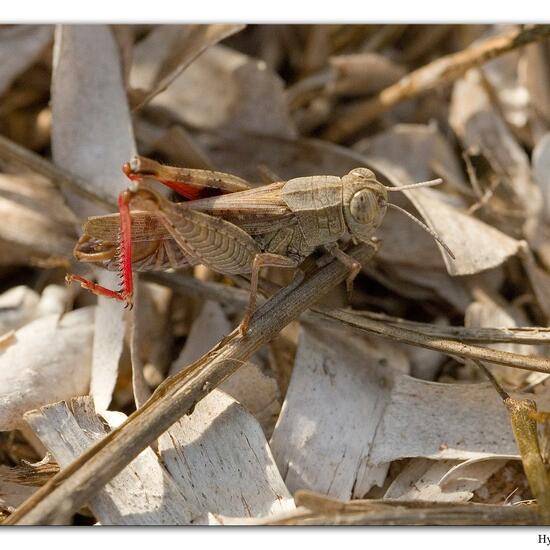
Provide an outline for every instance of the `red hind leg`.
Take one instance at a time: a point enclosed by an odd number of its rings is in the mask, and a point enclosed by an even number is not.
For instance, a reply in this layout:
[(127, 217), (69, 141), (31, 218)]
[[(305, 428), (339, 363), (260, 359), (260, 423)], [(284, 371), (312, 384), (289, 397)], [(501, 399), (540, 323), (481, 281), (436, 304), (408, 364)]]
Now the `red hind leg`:
[(168, 187), (180, 195), (189, 200), (193, 200), (203, 197), (205, 190), (177, 178), (177, 169), (170, 167), (165, 167), (156, 162), (144, 157), (137, 157), (131, 161), (124, 164), (123, 169), (124, 174), (133, 182), (139, 182), (145, 177), (149, 177)]
[(132, 193), (128, 191), (123, 191), (119, 196), (118, 202), (120, 217), (120, 238), (119, 261), (123, 285), (121, 290), (116, 291), (106, 288), (78, 275), (68, 274), (65, 278), (68, 283), (73, 281), (78, 282), (81, 286), (97, 295), (109, 297), (124, 302), (131, 307), (133, 302), (132, 246), (131, 223), (131, 218), (129, 206), (132, 197)]

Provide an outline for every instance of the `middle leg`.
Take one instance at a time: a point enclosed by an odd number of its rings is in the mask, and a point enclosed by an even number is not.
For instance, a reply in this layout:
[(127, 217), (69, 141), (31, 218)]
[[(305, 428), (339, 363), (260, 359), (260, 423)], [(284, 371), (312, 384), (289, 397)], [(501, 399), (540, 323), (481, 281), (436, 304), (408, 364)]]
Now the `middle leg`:
[(250, 287), (250, 293), (249, 302), (245, 311), (245, 314), (239, 326), (241, 335), (245, 335), (248, 330), (250, 320), (255, 310), (257, 298), (259, 278), (259, 273), (261, 268), (266, 267), (297, 268), (298, 264), (296, 260), (280, 255), (269, 253), (260, 253), (255, 256), (252, 265)]

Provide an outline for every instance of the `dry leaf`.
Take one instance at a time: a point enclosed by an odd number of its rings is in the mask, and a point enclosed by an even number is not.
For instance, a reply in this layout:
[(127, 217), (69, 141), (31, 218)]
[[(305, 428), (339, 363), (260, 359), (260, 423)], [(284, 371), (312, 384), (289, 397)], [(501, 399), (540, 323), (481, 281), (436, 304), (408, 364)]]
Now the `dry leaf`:
[(334, 81), (329, 86), (330, 93), (341, 95), (366, 95), (375, 93), (399, 80), (405, 73), (404, 67), (377, 53), (358, 53), (331, 57), (329, 61), (331, 67), (335, 73)]
[(462, 79), (456, 82), (454, 87), (449, 120), (453, 128), (462, 141), (465, 149), (481, 153), (487, 160), (506, 192), (499, 195), (509, 209), (520, 208), (526, 219), (536, 215), (540, 207), (540, 194), (533, 182), (530, 169), (529, 159), (501, 118), (492, 106), (490, 98), (482, 83), (479, 71), (472, 69)]
[(6, 510), (12, 512), (33, 494), (37, 489), (37, 487), (26, 485), (8, 480), (6, 475), (10, 469), (5, 466), (0, 466), (0, 510)]
[(66, 257), (70, 256), (74, 244), (75, 232), (73, 226), (75, 218), (66, 207), (58, 191), (47, 181), (41, 177), (28, 175), (24, 176), (7, 174), (0, 174), (0, 215), (4, 222), (0, 227), (0, 239), (24, 247), (28, 252), (26, 263), (31, 263), (39, 258)]
[[(267, 376), (255, 361), (249, 361), (236, 372), (220, 385), (220, 389), (241, 403), (260, 423), (267, 433), (272, 430), (274, 420), (280, 409), (280, 397), (276, 380), (272, 376)], [(203, 306), (199, 315), (194, 322), (184, 347), (179, 357), (172, 365), (169, 373), (172, 375), (190, 365), (231, 332), (232, 327), (218, 302), (206, 301)]]
[(0, 295), (0, 335), (12, 330), (18, 329), (37, 318), (53, 314), (61, 315), (65, 311), (70, 300), (68, 288), (57, 285), (49, 285), (42, 291), (42, 295), (38, 295), (34, 290), (22, 285), (13, 287)]
[(200, 522), (207, 522), (208, 513), (240, 517), (260, 517), (294, 509), (294, 503), (281, 477), (261, 428), (257, 421), (229, 396), (219, 390), (215, 390), (197, 404), (192, 414), (184, 417), (159, 438), (159, 449), (161, 458), (187, 500), (194, 519), (202, 518)]
[(243, 29), (245, 25), (233, 24), (212, 24), (208, 25), (159, 25), (153, 30), (135, 47), (133, 63), (130, 78), (130, 84), (136, 96), (137, 107), (141, 107), (152, 100), (156, 95), (164, 91), (197, 57), (214, 44)]
[(10, 330), (15, 330), (23, 326), (33, 319), (36, 310), (40, 299), (39, 295), (34, 291), (26, 286), (20, 285), (11, 288), (0, 295), (0, 335)]
[(365, 138), (354, 145), (354, 149), (368, 158), (380, 158), (396, 165), (405, 172), (411, 181), (424, 181), (432, 179), (436, 176), (444, 178), (445, 182), (463, 191), (469, 192), (461, 167), (451, 146), (435, 124), (426, 125), (412, 124), (398, 124), (389, 129), (370, 138)]
[(533, 131), (540, 135), (547, 131), (550, 127), (550, 89), (549, 85), (550, 77), (550, 54), (548, 43), (539, 43), (527, 46), (523, 52), (523, 58), (519, 68), (519, 76), (520, 84), (523, 84), (527, 90), (529, 99), (529, 105), (532, 112), (530, 114), (530, 121), (533, 127)]
[(130, 345), (132, 349), (132, 377), (134, 397), (138, 408), (151, 396), (151, 388), (160, 384), (168, 370), (171, 358), (172, 335), (169, 316), (172, 293), (170, 289), (153, 284), (141, 282), (135, 289), (135, 296), (139, 295), (139, 305), (134, 316), (134, 322), (130, 331)]
[(34, 63), (52, 39), (53, 27), (49, 25), (13, 25), (11, 26), (4, 26), (0, 31), (0, 95), (4, 94), (15, 79), (33, 63)]
[[(173, 481), (160, 464), (153, 450), (148, 447), (110, 482), (90, 501), (89, 505), (99, 522), (104, 525), (184, 525), (190, 523), (189, 507)], [(107, 433), (104, 421), (95, 413), (92, 398), (84, 397), (72, 400), (69, 404), (63, 402), (45, 406), (27, 413), (24, 418), (44, 444), (51, 452), (62, 468), (68, 465)], [(106, 413), (107, 420), (119, 424), (124, 418), (124, 414)]]
[[(486, 482), (488, 478), (504, 466), (508, 458), (496, 458), (491, 457), (481, 460), (472, 460), (463, 462), (454, 460), (444, 460), (434, 461), (422, 458), (412, 459), (393, 481), (385, 493), (384, 498), (402, 500), (425, 500), (433, 502), (468, 502), (473, 496), (475, 491)], [(461, 475), (458, 475), (457, 469), (462, 467)], [(467, 469), (461, 466), (468, 463)]]
[(421, 381), (396, 372), (391, 361), (371, 358), (367, 342), (348, 336), (339, 344), (335, 333), (313, 331), (309, 329), (302, 333), (292, 378), (279, 421), (272, 436), (272, 446), (276, 460), (290, 490), (310, 489), (334, 496), (343, 495), (363, 497), (374, 484), (383, 482), (386, 465), (391, 461), (408, 457), (459, 460), (498, 454), (517, 455), (516, 446), (505, 409), (499, 397), (489, 384), (452, 385)]
[(0, 430), (15, 430), (22, 421), (22, 415), (27, 411), (45, 404), (87, 393), (89, 387), (92, 352), (93, 325), (95, 312), (93, 306), (71, 312), (61, 317), (57, 314), (39, 318), (16, 331), (14, 344), (0, 351)]
[(164, 93), (159, 95), (151, 102), (151, 106), (160, 107), (169, 111), (171, 115), (180, 121), (201, 129), (216, 130), (230, 129), (284, 137), (294, 137), (296, 133), (287, 110), (282, 80), (267, 68), (264, 62), (256, 60), (229, 48), (217, 45), (208, 49), (174, 81)]
[(435, 299), (438, 297), (445, 299), (448, 303), (453, 305), (458, 311), (463, 312), (471, 301), (471, 296), (461, 279), (450, 278), (445, 271), (413, 266), (394, 264), (386, 264), (386, 270), (390, 273), (394, 274), (396, 278), (395, 286), (397, 291), (403, 287), (403, 282), (412, 283), (412, 288), (417, 290), (423, 288), (431, 290), (430, 295), (424, 299), (430, 298)]
[(283, 407), (271, 440), (274, 456), (287, 485), (292, 492), (305, 488), (340, 498), (350, 498), (357, 482), (357, 477), (375, 434), (377, 423), (372, 420), (383, 415), (392, 365), (408, 364), (406, 357), (392, 345), (380, 340), (363, 340), (333, 331), (307, 328), (302, 330), (293, 372)]
[[(128, 186), (120, 167), (136, 154), (127, 102), (123, 87), (118, 48), (109, 27), (100, 25), (86, 26), (61, 26), (56, 29), (53, 79), (52, 84), (52, 109), (53, 117), (52, 144), (54, 161), (67, 170), (94, 182), (103, 195), (112, 197), (114, 203), (119, 192)], [(118, 371), (118, 363), (122, 351), (124, 332), (124, 310), (117, 301), (99, 297), (96, 316), (91, 389), (98, 410), (105, 410), (110, 402)], [(83, 218), (93, 214), (101, 214), (96, 205), (67, 193), (67, 199), (77, 214)], [(116, 288), (119, 282), (117, 273), (101, 271), (98, 283), (109, 288)]]
[[(520, 309), (510, 306), (505, 308), (489, 298), (491, 297), (485, 297), (484, 301), (479, 301), (473, 302), (469, 305), (465, 315), (464, 324), (468, 328), (481, 327), (506, 328), (520, 326), (527, 326), (528, 322)], [(518, 388), (532, 374), (525, 371), (516, 370), (494, 365), (486, 365), (500, 381), (509, 387)], [(520, 344), (492, 344), (490, 348), (526, 355), (533, 354), (537, 354), (538, 349), (531, 346)], [(471, 368), (479, 370), (476, 365)]]

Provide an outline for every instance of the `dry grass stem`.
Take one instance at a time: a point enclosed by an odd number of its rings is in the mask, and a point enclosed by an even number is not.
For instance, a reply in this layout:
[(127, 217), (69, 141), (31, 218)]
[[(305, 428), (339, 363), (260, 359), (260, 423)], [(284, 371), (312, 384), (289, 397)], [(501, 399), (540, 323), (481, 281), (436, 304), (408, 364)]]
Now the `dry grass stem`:
[(463, 75), (471, 68), (479, 66), (494, 58), (533, 42), (542, 40), (550, 35), (550, 25), (536, 25), (520, 29), (516, 29), (487, 39), (462, 51), (442, 57), (410, 73), (394, 84), (385, 89), (373, 98), (359, 103), (342, 114), (324, 133), (324, 138), (331, 141), (342, 142), (347, 140), (364, 128), (385, 112), (401, 102), (412, 98), (443, 85), (449, 84)]

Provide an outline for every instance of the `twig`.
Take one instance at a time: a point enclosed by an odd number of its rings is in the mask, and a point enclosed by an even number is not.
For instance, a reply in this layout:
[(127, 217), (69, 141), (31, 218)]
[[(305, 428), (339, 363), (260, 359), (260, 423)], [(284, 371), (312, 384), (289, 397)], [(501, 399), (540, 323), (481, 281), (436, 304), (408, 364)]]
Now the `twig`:
[(537, 429), (537, 422), (533, 415), (537, 409), (535, 401), (525, 399), (515, 399), (510, 397), (504, 401), (509, 412), (512, 426), (517, 445), (520, 452), (524, 470), (530, 486), (539, 506), (540, 513), (546, 524), (550, 523), (550, 481), (540, 451)]
[(326, 130), (323, 137), (331, 141), (340, 142), (347, 140), (382, 114), (400, 102), (410, 99), (420, 94), (450, 83), (462, 76), (466, 71), (517, 48), (550, 36), (550, 25), (534, 25), (521, 29), (517, 29), (486, 39), (459, 52), (442, 57), (410, 73), (394, 84), (383, 90), (375, 97), (358, 103), (343, 114)]
[[(345, 322), (332, 314), (340, 311), (355, 317), (359, 325), (363, 318), (379, 321), (385, 325), (400, 327), (425, 335), (429, 335), (444, 340), (485, 343), (511, 343), (533, 345), (550, 344), (550, 328), (545, 327), (469, 328), (461, 326), (444, 326), (412, 321), (379, 313), (367, 311), (354, 311), (343, 309), (332, 309), (323, 311), (323, 320), (335, 326), (340, 326)], [(248, 302), (248, 292), (240, 288), (232, 287), (225, 284), (208, 281), (202, 281), (190, 276), (175, 275), (168, 273), (142, 273), (141, 278), (145, 281), (149, 281), (166, 286), (179, 293), (191, 296), (198, 296), (227, 305), (245, 307)], [(307, 321), (319, 319), (315, 312), (308, 310), (301, 315), (300, 319)], [(370, 325), (366, 323), (363, 330), (368, 331)], [(262, 287), (267, 286), (268, 281), (262, 281)], [(270, 283), (269, 287), (275, 287), (274, 283)], [(259, 296), (260, 303), (264, 300)]]
[(506, 392), (489, 369), (482, 363), (478, 361), (474, 360), (474, 363), (480, 368), (491, 383), (503, 401), (505, 402), (510, 399), (510, 395)]
[[(464, 342), (463, 335), (473, 341), (492, 342), (508, 342), (534, 344), (548, 342), (548, 334), (538, 339), (535, 333), (514, 335), (514, 329), (477, 329), (470, 331), (464, 327), (440, 327), (392, 318), (390, 322), (376, 319), (377, 313), (362, 314), (343, 309), (330, 309), (322, 307), (313, 307), (300, 317), (303, 322), (322, 321), (326, 323), (348, 326), (353, 329), (399, 342), (417, 346), (451, 355), (469, 359), (475, 359), (514, 368), (550, 374), (550, 359), (541, 356), (525, 355), (472, 345)], [(232, 301), (246, 303), (246, 293), (239, 289), (233, 289), (214, 283), (206, 283), (186, 278), (173, 278), (166, 274), (147, 275), (149, 280), (167, 284), (178, 291), (200, 293), (209, 298), (227, 303)], [(263, 280), (263, 287), (270, 287), (270, 290), (279, 289), (278, 285)], [(545, 328), (524, 328), (520, 331), (540, 331), (545, 334)], [(475, 337), (475, 331), (479, 331), (480, 337)]]
[(427, 323), (417, 322), (372, 312), (354, 311), (354, 315), (381, 321), (394, 326), (406, 328), (424, 334), (447, 339), (483, 343), (510, 343), (534, 345), (550, 343), (550, 328), (544, 327), (522, 327), (492, 328), (486, 327), (472, 328), (461, 326), (443, 326)]
[(449, 355), (478, 360), (531, 371), (550, 373), (550, 359), (537, 356), (524, 355), (471, 345), (458, 341), (445, 339), (386, 324), (372, 319), (362, 318), (344, 310), (330, 310), (323, 308), (316, 308), (312, 311), (324, 319), (338, 319), (349, 327), (401, 342), (445, 353)]
[(397, 525), (509, 525), (540, 525), (542, 521), (538, 506), (532, 504), (526, 505), (507, 506), (476, 504), (437, 503), (412, 501), (371, 500), (356, 502), (362, 504), (362, 510), (358, 505), (347, 507), (347, 503), (342, 503), (343, 507), (338, 511), (314, 511), (301, 507), (295, 511), (278, 517), (256, 522), (255, 525), (382, 525), (386, 526)]
[[(251, 321), (247, 335), (243, 337), (235, 330), (203, 357), (184, 370), (161, 384), (151, 398), (119, 427), (114, 430), (52, 479), (16, 510), (8, 520), (7, 524), (48, 524), (77, 510), (178, 419), (192, 411), (196, 403), (245, 363), (252, 354), (274, 337), (290, 322), (346, 278), (349, 270), (338, 261), (334, 261), (319, 269), (291, 290), (283, 289), (258, 309)], [(367, 262), (375, 252), (375, 247), (362, 243), (351, 251), (351, 255), (361, 263)]]
[(532, 491), (537, 501), (540, 515), (545, 524), (550, 524), (550, 482), (540, 450), (537, 428), (536, 414), (537, 410), (536, 402), (532, 400), (512, 398), (501, 386), (489, 370), (481, 362), (473, 360), (476, 364), (485, 374), (491, 382), (502, 399), (509, 413), (513, 431), (521, 458), (525, 473)]
[(26, 148), (10, 140), (4, 136), (0, 135), (0, 160), (12, 165), (35, 172), (42, 175), (58, 186), (65, 186), (69, 188), (73, 191), (97, 204), (111, 208), (116, 206), (112, 198), (99, 196), (97, 187), (93, 184), (84, 179), (67, 172), (41, 156)]

